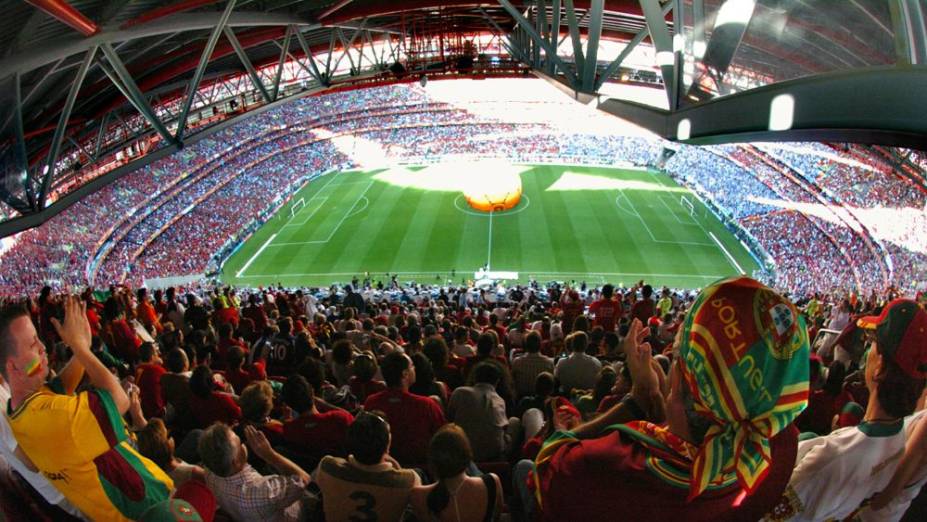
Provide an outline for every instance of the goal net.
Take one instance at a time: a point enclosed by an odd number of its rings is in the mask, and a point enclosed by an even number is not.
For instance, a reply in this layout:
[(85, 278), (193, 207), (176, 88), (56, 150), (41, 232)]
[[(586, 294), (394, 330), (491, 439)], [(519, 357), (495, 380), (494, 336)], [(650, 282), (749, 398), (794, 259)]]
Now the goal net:
[(291, 219), (302, 210), (305, 206), (305, 202), (304, 198), (300, 198), (294, 202), (290, 208), (290, 219)]

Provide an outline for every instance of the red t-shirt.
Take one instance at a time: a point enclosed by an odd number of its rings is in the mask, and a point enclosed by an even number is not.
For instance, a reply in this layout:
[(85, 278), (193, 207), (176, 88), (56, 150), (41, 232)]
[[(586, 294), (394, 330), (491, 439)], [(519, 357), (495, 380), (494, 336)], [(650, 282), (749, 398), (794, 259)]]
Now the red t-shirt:
[(266, 373), (259, 367), (253, 366), (249, 369), (240, 368), (226, 371), (225, 374), (226, 379), (232, 386), (237, 394), (241, 394), (248, 385), (255, 381), (266, 380)]
[(620, 303), (614, 300), (610, 300), (600, 299), (591, 304), (589, 310), (590, 314), (594, 316), (593, 321), (593, 326), (600, 326), (606, 331), (614, 331), (618, 320), (620, 319), (622, 312)]
[(161, 377), (168, 372), (160, 365), (152, 363), (142, 363), (136, 369), (136, 383), (140, 389), (140, 399), (142, 410), (146, 418), (157, 417), (163, 417), (165, 405), (161, 391)]
[(391, 428), (392, 440), (390, 453), (403, 467), (424, 466), (427, 461), (427, 450), (432, 436), (446, 421), (443, 411), (435, 401), (429, 398), (415, 395), (400, 389), (388, 389), (368, 397), (364, 405), (366, 411), (380, 410), (385, 413)]
[(669, 484), (648, 469), (651, 450), (632, 438), (616, 430), (600, 438), (564, 443), (553, 455), (538, 477), (542, 495), (542, 520), (581, 520), (585, 522), (619, 520), (649, 520), (726, 521), (758, 520), (777, 504), (788, 483), (796, 460), (798, 431), (792, 425), (771, 439), (772, 463), (767, 476), (753, 493), (737, 504), (742, 490), (737, 484), (718, 490), (708, 490), (687, 503), (688, 488)]
[(364, 382), (359, 381), (356, 376), (352, 376), (349, 381), (349, 384), (351, 392), (359, 401), (364, 401), (369, 396), (385, 390), (386, 386), (383, 381), (375, 380)]
[(644, 299), (637, 302), (633, 305), (631, 312), (632, 319), (637, 318), (646, 326), (648, 321), (654, 314), (655, 308), (654, 301), (651, 299)]
[(344, 445), (348, 428), (353, 422), (354, 418), (349, 412), (339, 409), (334, 409), (324, 413), (305, 414), (283, 423), (283, 439), (288, 444), (318, 456), (328, 455), (345, 456)]
[(199, 428), (206, 428), (215, 422), (220, 421), (230, 425), (236, 424), (242, 419), (242, 413), (240, 408), (230, 394), (213, 391), (209, 398), (205, 399), (191, 393), (190, 405)]

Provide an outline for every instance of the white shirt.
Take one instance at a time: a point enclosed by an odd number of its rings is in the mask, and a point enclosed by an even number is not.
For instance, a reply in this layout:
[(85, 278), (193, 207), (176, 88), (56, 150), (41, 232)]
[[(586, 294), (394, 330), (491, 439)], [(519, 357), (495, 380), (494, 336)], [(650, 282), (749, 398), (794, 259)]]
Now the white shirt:
[[(865, 500), (886, 487), (899, 463), (905, 448), (905, 435), (900, 422), (893, 424), (863, 424), (834, 431), (829, 435), (799, 442), (795, 469), (779, 505), (767, 516), (766, 520), (822, 521), (827, 520), (842, 520), (854, 512)], [(788, 515), (778, 519), (775, 513)]]
[(576, 352), (558, 362), (555, 368), (554, 374), (560, 381), (561, 389), (568, 392), (572, 389), (579, 389), (588, 390), (594, 387), (600, 370), (602, 366), (601, 362), (596, 358), (585, 353)]
[(56, 505), (70, 514), (83, 518), (77, 508), (70, 504), (58, 490), (40, 473), (31, 471), (15, 454), (18, 444), (11, 430), (6, 414), (7, 406), (11, 397), (11, 392), (6, 382), (0, 384), (0, 404), (4, 410), (0, 417), (0, 456), (36, 490), (49, 504)]
[[(920, 474), (911, 485), (907, 485), (888, 505), (879, 510), (873, 510), (867, 507), (860, 512), (859, 517), (864, 522), (897, 521), (901, 519), (921, 490), (927, 480), (927, 470), (920, 470)], [(910, 438), (916, 426), (927, 417), (927, 408), (905, 418), (904, 432), (906, 441)]]

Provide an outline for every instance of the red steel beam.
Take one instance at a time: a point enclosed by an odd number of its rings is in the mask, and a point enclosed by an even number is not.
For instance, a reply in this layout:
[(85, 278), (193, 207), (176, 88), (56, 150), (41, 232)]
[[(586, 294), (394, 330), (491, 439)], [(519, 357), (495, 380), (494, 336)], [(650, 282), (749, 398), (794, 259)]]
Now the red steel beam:
[(72, 6), (65, 0), (27, 0), (27, 2), (84, 35), (88, 37), (93, 35), (100, 30), (96, 23), (86, 17), (79, 11)]
[(217, 3), (221, 0), (185, 0), (148, 11), (123, 23), (120, 29), (125, 29), (134, 26), (143, 24), (167, 16), (203, 6)]

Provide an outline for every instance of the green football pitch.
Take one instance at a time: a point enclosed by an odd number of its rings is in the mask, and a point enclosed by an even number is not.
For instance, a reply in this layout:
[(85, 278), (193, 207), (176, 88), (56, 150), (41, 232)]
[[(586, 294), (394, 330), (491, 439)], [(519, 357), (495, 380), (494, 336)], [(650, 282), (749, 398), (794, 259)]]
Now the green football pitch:
[[(370, 274), (374, 281), (385, 280), (385, 273), (397, 274), (401, 281), (455, 283), (474, 278), (474, 272), (488, 264), (490, 270), (517, 273), (517, 280), (609, 282), (628, 285), (642, 279), (657, 285), (698, 288), (719, 278), (740, 273), (752, 274), (759, 266), (746, 249), (696, 197), (665, 174), (656, 171), (494, 163), (475, 163), (338, 172), (324, 175), (306, 184), (224, 264), (221, 277), (224, 283), (248, 286), (283, 284), (289, 286), (325, 286)], [(523, 191), (520, 203), (511, 210), (489, 214), (470, 209), (460, 187), (476, 178), (488, 182), (500, 176), (520, 176)]]

